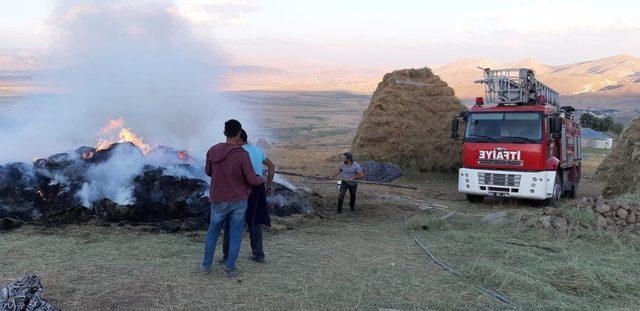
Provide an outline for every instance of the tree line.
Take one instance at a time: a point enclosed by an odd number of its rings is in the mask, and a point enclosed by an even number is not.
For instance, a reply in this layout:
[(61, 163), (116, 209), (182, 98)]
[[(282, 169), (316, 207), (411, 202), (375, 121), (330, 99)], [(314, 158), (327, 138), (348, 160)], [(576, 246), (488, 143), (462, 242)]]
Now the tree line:
[(618, 135), (622, 132), (624, 128), (623, 124), (619, 122), (615, 122), (611, 116), (598, 116), (588, 112), (583, 112), (580, 117), (580, 125), (583, 127), (590, 128), (596, 131), (605, 132), (610, 132)]

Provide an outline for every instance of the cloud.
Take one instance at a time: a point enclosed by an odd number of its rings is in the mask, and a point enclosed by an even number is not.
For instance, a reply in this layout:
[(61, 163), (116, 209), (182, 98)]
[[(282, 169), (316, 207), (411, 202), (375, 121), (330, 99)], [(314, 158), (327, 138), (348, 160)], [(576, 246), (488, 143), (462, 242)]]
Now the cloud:
[(475, 33), (483, 34), (487, 36), (494, 35), (496, 39), (501, 39), (500, 34), (509, 34), (543, 36), (565, 36), (591, 34), (598, 34), (619, 31), (640, 30), (640, 20), (632, 13), (625, 15), (624, 11), (619, 11), (614, 14), (602, 12), (591, 6), (582, 2), (571, 1), (567, 2), (549, 1), (530, 1), (519, 5), (493, 10), (475, 12), (473, 18), (465, 18), (467, 22), (457, 25), (455, 29), (462, 33), (471, 30)]
[(244, 17), (245, 13), (256, 12), (259, 8), (255, 1), (249, 0), (196, 0), (194, 1), (185, 1), (179, 2), (175, 9), (180, 15), (194, 23), (207, 27), (240, 27), (244, 26), (246, 22)]

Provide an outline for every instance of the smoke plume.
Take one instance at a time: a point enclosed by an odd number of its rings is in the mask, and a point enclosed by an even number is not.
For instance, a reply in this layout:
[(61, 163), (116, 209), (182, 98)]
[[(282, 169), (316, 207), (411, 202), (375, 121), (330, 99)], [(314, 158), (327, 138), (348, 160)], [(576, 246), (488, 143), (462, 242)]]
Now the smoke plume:
[[(108, 1), (62, 0), (57, 2), (49, 22), (53, 42), (45, 54), (43, 68), (34, 78), (37, 85), (50, 85), (60, 91), (53, 95), (27, 96), (11, 105), (0, 108), (0, 163), (11, 161), (30, 161), (34, 158), (72, 150), (83, 145), (107, 147), (121, 129), (127, 135), (138, 134), (136, 143), (145, 153), (158, 144), (188, 151), (194, 158), (202, 158), (208, 147), (222, 140), (223, 121), (233, 117), (243, 122), (244, 127), (251, 130), (249, 116), (223, 100), (215, 90), (225, 68), (225, 58), (220, 49), (210, 41), (199, 37), (171, 1), (145, 0), (134, 1), (116, 0)], [(76, 195), (85, 207), (91, 207), (93, 202), (105, 198), (122, 205), (135, 203), (133, 196), (133, 178), (139, 174), (145, 165), (163, 166), (165, 174), (206, 179), (204, 175), (171, 164), (160, 152), (146, 156), (134, 148), (117, 147), (106, 162), (90, 167), (85, 176), (86, 180)], [(66, 185), (68, 181), (50, 176), (62, 185)]]
[(43, 157), (56, 152), (71, 150), (81, 145), (93, 145), (101, 135), (100, 131), (112, 120), (123, 119), (127, 126), (151, 145), (167, 145), (187, 150), (197, 155), (202, 154), (208, 147), (222, 139), (222, 123), (229, 118), (238, 118), (246, 127), (250, 116), (241, 114), (241, 110), (222, 101), (215, 91), (225, 65), (224, 53), (208, 40), (203, 40), (192, 31), (190, 23), (182, 17), (171, 1), (80, 1), (57, 1), (49, 23), (53, 37), (51, 47), (46, 54), (44, 68), (35, 78), (40, 83), (60, 88), (59, 94), (27, 97), (7, 107), (0, 108), (0, 163), (19, 160), (28, 161), (35, 157)]

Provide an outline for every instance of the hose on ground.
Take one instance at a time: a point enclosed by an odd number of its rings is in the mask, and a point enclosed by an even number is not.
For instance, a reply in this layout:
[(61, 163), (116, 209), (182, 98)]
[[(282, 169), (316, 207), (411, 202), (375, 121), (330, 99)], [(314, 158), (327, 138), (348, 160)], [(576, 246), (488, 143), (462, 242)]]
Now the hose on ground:
[[(437, 264), (447, 271), (454, 275), (461, 277), (464, 277), (464, 275), (448, 263), (436, 257), (431, 251), (425, 242), (416, 234), (412, 232), (409, 228), (409, 219), (416, 214), (429, 211), (421, 209), (422, 210), (415, 211), (407, 215), (404, 220), (405, 227), (407, 231), (412, 237), (416, 243), (420, 246), (425, 254)], [(502, 302), (507, 304), (511, 304), (511, 299), (508, 297), (496, 291), (487, 288), (481, 285), (469, 284), (475, 287), (480, 291), (485, 294)]]

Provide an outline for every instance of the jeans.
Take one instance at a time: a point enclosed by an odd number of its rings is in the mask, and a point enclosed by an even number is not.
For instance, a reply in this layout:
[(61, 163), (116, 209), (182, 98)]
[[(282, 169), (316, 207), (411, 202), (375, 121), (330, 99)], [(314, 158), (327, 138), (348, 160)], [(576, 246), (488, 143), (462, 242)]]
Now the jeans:
[(349, 205), (352, 212), (355, 208), (356, 196), (357, 187), (357, 183), (353, 182), (350, 182), (342, 181), (340, 186), (340, 190), (339, 194), (337, 211), (342, 213), (342, 209), (345, 195), (347, 190), (349, 191), (350, 198), (349, 199)]
[(235, 268), (240, 249), (242, 232), (244, 224), (247, 201), (214, 203), (211, 206), (211, 212), (210, 223), (205, 242), (205, 247), (204, 256), (202, 264), (203, 267), (210, 267), (212, 263), (218, 238), (224, 222), (226, 218), (229, 218), (229, 231), (230, 235), (229, 242), (229, 256), (225, 266), (229, 269)]
[[(262, 225), (256, 224), (248, 227), (250, 238), (250, 242), (252, 251), (252, 255), (256, 258), (264, 258), (265, 256), (263, 245)], [(224, 225), (223, 244), (223, 258), (226, 259), (228, 258), (229, 248), (229, 221), (226, 221)]]

